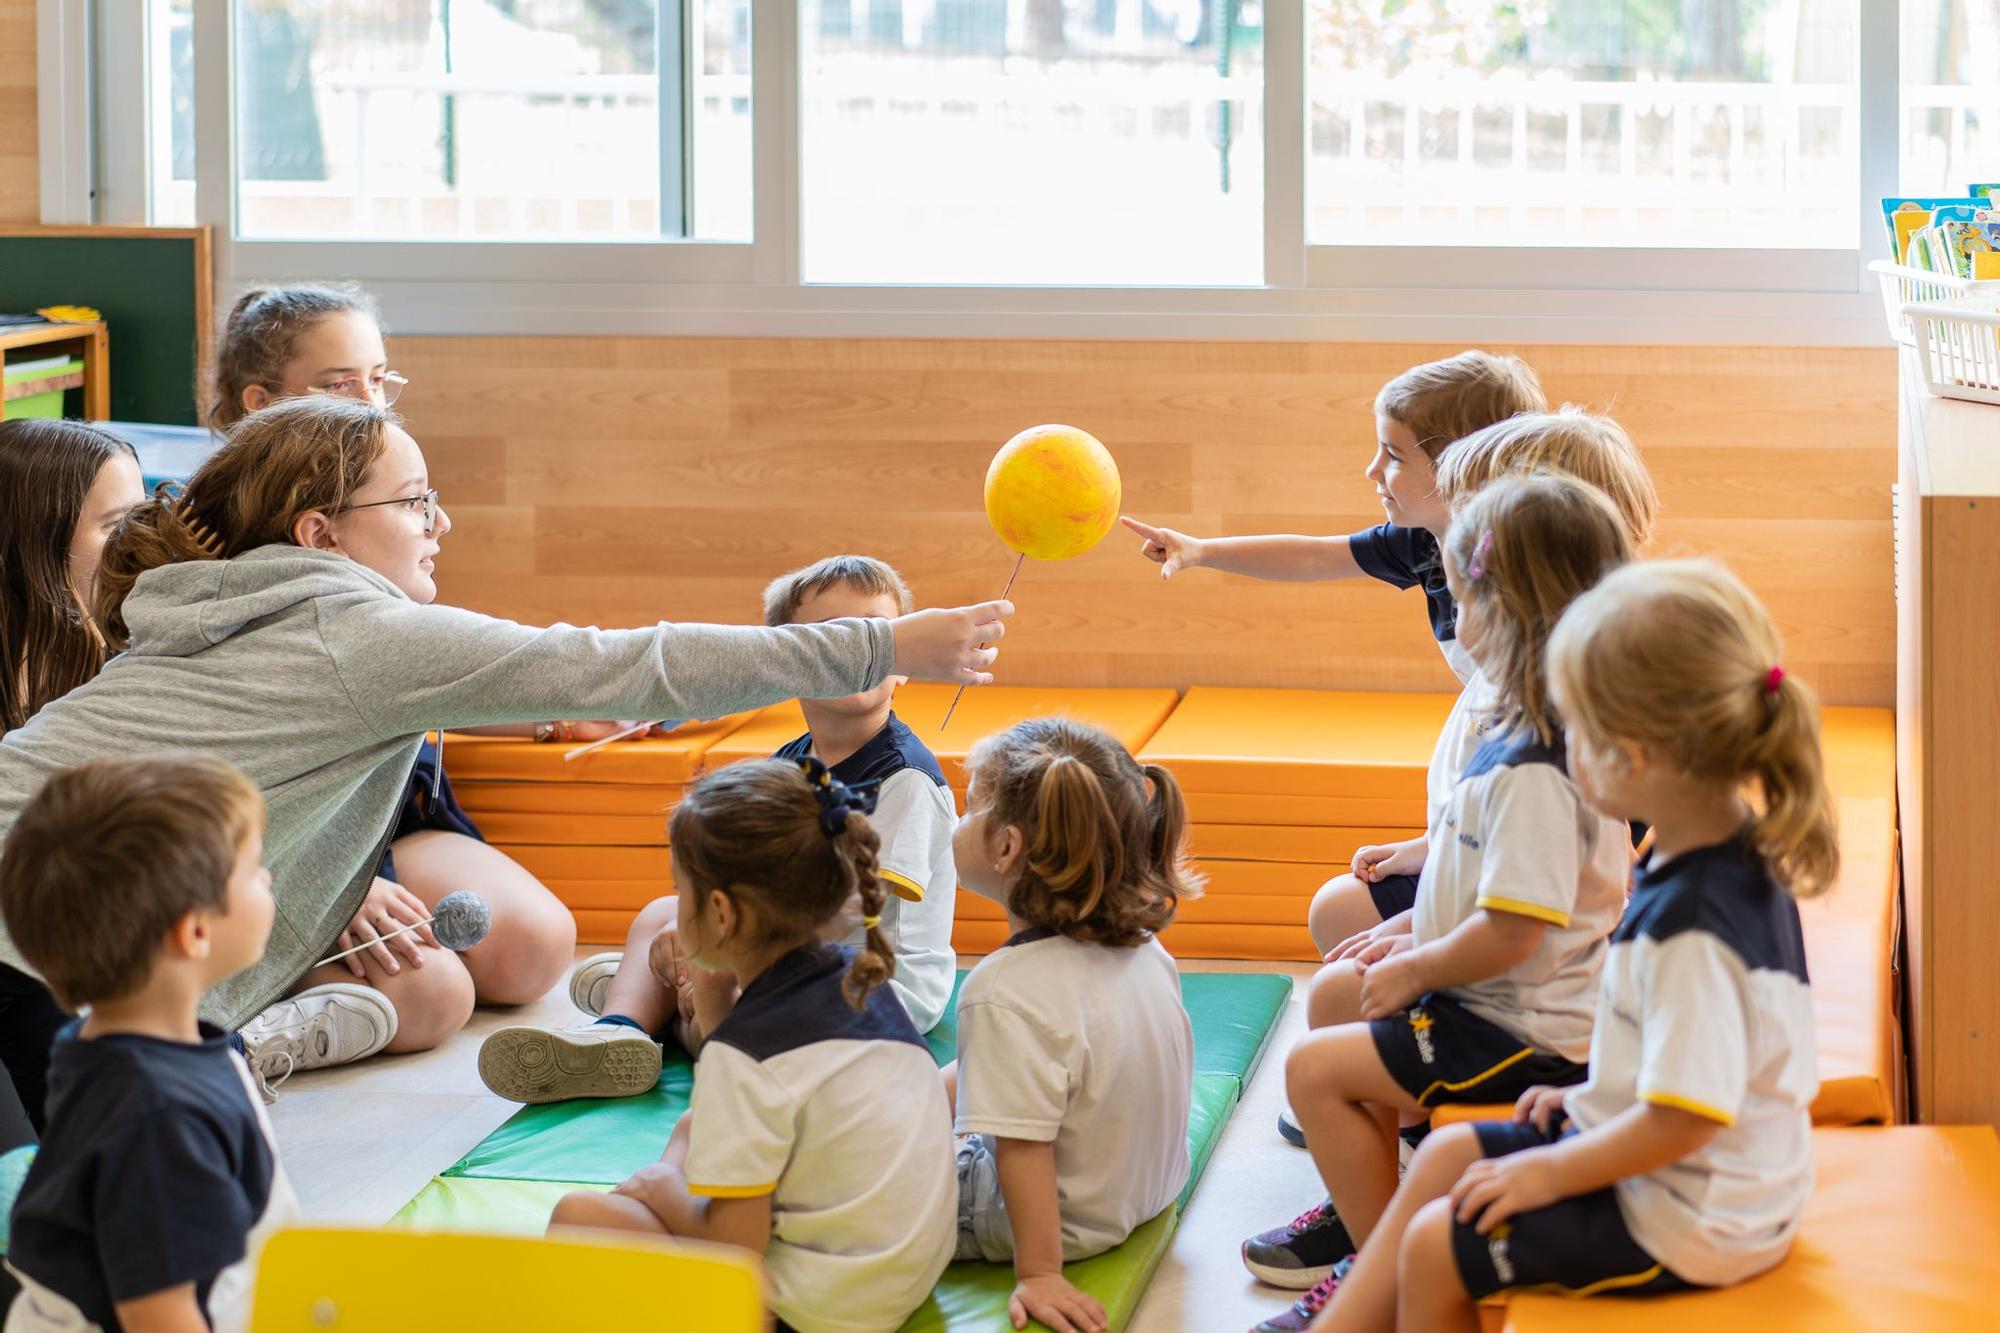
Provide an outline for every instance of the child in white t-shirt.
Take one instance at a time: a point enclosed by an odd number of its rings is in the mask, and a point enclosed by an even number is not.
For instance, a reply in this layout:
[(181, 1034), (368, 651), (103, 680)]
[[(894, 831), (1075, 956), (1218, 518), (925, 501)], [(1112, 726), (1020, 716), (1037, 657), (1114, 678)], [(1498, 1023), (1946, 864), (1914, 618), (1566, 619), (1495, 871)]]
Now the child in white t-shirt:
[[(573, 1192), (555, 1208), (550, 1226), (597, 1227), (735, 1244), (762, 1255), (770, 1304), (779, 1321), (800, 1333), (868, 1333), (897, 1327), (924, 1301), (953, 1255), (957, 1206), (948, 1107), (931, 1054), (886, 983), (896, 960), (880, 926), (886, 895), (876, 861), (878, 839), (864, 816), (874, 794), (845, 787), (820, 762), (771, 759), (728, 767), (694, 784), (671, 818), (670, 841), (694, 1006), (704, 1033), (689, 1110), (675, 1128), (661, 1160), (607, 1194)], [(823, 938), (858, 900), (865, 946), (858, 951)]]
[[(778, 749), (775, 758), (821, 760), (846, 786), (871, 789), (876, 799), (869, 821), (879, 837), (878, 872), (890, 894), (882, 913), (882, 931), (895, 953), (896, 967), (888, 985), (922, 1033), (935, 1027), (949, 1005), (957, 969), (952, 941), (957, 883), (950, 845), (957, 814), (947, 779), (933, 754), (892, 709), (901, 677), (892, 677), (868, 692), (839, 698), (800, 700), (809, 731)], [(569, 1027), (509, 1026), (495, 1030), (481, 1046), (478, 1068), (489, 1089), (508, 1100), (540, 1104), (576, 1098), (634, 1096), (652, 1090), (663, 1067), (659, 1040), (669, 1035), (690, 1054), (698, 1052), (703, 1035), (693, 1016), (685, 956), (679, 941), (676, 897), (662, 896), (641, 909), (628, 929), (626, 949), (591, 956), (578, 964), (569, 985), (572, 1002), (593, 1020)], [(765, 592), (765, 622), (773, 626), (856, 617), (895, 617), (911, 611), (912, 594), (895, 568), (868, 556), (842, 555), (827, 558), (774, 579)]]
[[(1644, 564), (1613, 573), (1563, 615), (1547, 653), (1552, 698), (1566, 720), (1570, 763), (1591, 804), (1610, 816), (1648, 821), (1655, 840), (1605, 959), (1587, 1082), (1574, 1088), (1534, 1087), (1520, 1095), (1514, 1122), (1453, 1127), (1431, 1136), (1320, 1324), (1321, 1329), (1477, 1329), (1476, 1301), (1519, 1285), (1635, 1295), (1740, 1282), (1775, 1265), (1788, 1250), (1812, 1187), (1809, 1107), (1816, 1092), (1815, 1041), (1800, 919), (1791, 895), (1821, 891), (1837, 876), (1838, 855), (1812, 694), (1782, 671), (1777, 633), (1751, 593), (1718, 564), (1691, 561)], [(1753, 780), (1761, 797), (1761, 814), (1743, 798)]]
[(958, 1259), (1012, 1260), (1018, 1280), (1009, 1308), (1018, 1327), (1031, 1317), (1057, 1328), (1102, 1329), (1105, 1312), (1063, 1277), (1062, 1264), (1111, 1249), (1174, 1201), (1188, 1181), (1192, 1037), (1174, 962), (1155, 938), (1198, 886), (1183, 862), (1186, 805), (1170, 772), (1139, 764), (1111, 736), (1065, 719), (1025, 721), (978, 744), (968, 760), (967, 811), (954, 841), (961, 882), (1006, 907), (1011, 938), (968, 976), (958, 1003), (960, 1061), (944, 1073), (954, 1093), (958, 1147)]
[(1287, 1063), (1287, 1090), (1330, 1202), (1243, 1243), (1242, 1257), (1253, 1275), (1276, 1285), (1307, 1288), (1297, 1304), (1260, 1327), (1276, 1331), (1304, 1329), (1333, 1292), (1340, 1263), (1376, 1224), (1396, 1187), (1396, 1143), (1378, 1115), (1384, 1106), (1414, 1119), (1440, 1103), (1510, 1101), (1530, 1085), (1575, 1083), (1583, 1077), (1605, 940), (1622, 908), (1631, 855), (1628, 827), (1591, 809), (1566, 770), (1560, 726), (1548, 697), (1541, 656), (1549, 633), (1567, 604), (1631, 556), (1626, 526), (1603, 493), (1572, 478), (1548, 474), (1496, 481), (1463, 505), (1442, 548), (1459, 611), (1459, 637), (1493, 686), (1499, 723), (1468, 763), (1437, 822), (1408, 935), (1379, 939), (1358, 955), (1360, 1022), (1318, 1029), (1299, 1041)]

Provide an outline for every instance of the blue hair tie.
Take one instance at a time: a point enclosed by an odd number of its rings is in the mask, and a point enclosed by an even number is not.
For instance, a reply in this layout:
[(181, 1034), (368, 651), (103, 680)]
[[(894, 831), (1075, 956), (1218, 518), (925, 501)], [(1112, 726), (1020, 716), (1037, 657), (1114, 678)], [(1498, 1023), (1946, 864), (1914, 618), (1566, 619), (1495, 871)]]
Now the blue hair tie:
[(796, 761), (811, 786), (818, 805), (822, 830), (830, 838), (838, 835), (844, 830), (848, 813), (853, 812), (865, 815), (872, 813), (876, 808), (879, 785), (850, 786), (833, 777), (830, 770), (817, 758), (805, 757)]

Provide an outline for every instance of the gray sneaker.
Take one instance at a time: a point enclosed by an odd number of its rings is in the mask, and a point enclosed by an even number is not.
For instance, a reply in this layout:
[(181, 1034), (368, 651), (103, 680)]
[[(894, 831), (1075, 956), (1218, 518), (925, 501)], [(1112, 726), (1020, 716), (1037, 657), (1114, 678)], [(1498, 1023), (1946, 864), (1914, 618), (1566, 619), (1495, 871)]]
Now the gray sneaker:
[(276, 1089), (297, 1072), (351, 1063), (379, 1053), (398, 1033), (398, 1014), (392, 1002), (378, 990), (353, 983), (329, 983), (308, 989), (271, 1005), (239, 1029), (247, 1059), (267, 1099), (275, 1101)]
[(605, 997), (610, 983), (623, 959), (623, 953), (619, 951), (597, 953), (578, 963), (571, 974), (568, 994), (576, 1008), (594, 1017), (603, 1015)]
[(662, 1070), (662, 1048), (649, 1036), (624, 1024), (592, 1024), (562, 1030), (518, 1025), (494, 1031), (482, 1044), (478, 1059), (479, 1076), (490, 1091), (507, 1100), (530, 1105), (585, 1098), (613, 1098), (635, 1096), (653, 1089)]

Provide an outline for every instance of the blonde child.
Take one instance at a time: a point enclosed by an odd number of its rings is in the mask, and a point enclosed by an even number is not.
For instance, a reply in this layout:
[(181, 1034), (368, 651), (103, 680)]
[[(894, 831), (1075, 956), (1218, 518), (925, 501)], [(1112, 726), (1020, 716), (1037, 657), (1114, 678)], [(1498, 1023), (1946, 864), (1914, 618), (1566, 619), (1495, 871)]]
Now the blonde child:
[[(894, 949), (896, 966), (888, 984), (921, 1033), (935, 1028), (949, 1004), (957, 966), (951, 939), (957, 884), (950, 843), (957, 813), (943, 769), (923, 742), (893, 711), (893, 694), (904, 678), (891, 677), (870, 691), (837, 699), (799, 701), (809, 730), (775, 752), (778, 759), (819, 759), (844, 785), (873, 790), (877, 801), (869, 821), (879, 837), (878, 872), (890, 891), (880, 927)], [(626, 950), (593, 955), (578, 965), (570, 984), (571, 1000), (595, 1022), (570, 1028), (507, 1027), (494, 1032), (482, 1046), (479, 1067), (488, 1088), (509, 1100), (538, 1103), (588, 1096), (633, 1096), (651, 1089), (662, 1065), (655, 1035), (669, 1032), (692, 1054), (703, 1037), (693, 1016), (676, 922), (676, 898), (663, 897), (643, 908), (628, 931)], [(867, 556), (834, 556), (780, 576), (764, 590), (764, 619), (771, 626), (907, 614), (913, 605), (909, 588), (893, 567)]]
[(1034, 1318), (1060, 1333), (1105, 1328), (1100, 1305), (1067, 1283), (1061, 1265), (1111, 1249), (1178, 1197), (1190, 1173), (1187, 1137), (1193, 1043), (1174, 962), (1155, 938), (1198, 886), (1183, 863), (1186, 805), (1170, 772), (1138, 762), (1102, 731), (1062, 719), (1044, 718), (1021, 723), (978, 743), (968, 760), (967, 810), (954, 841), (961, 883), (1005, 907), (1011, 937), (968, 976), (958, 1004), (960, 1061), (946, 1072), (959, 1132), (957, 1258), (1012, 1262), (1018, 1279), (1009, 1307), (1015, 1328)]
[(200, 1001), (216, 983), (258, 960), (276, 912), (262, 856), (264, 808), (255, 786), (218, 758), (167, 755), (87, 763), (57, 772), (21, 812), (0, 855), (0, 903), (11, 938), (64, 1004), (90, 1013), (62, 1029), (51, 1063), (48, 1129), (14, 1207), (8, 1263), (24, 1287), (4, 1323), (8, 1333), (57, 1333), (58, 1329), (243, 1330), (249, 1323), (252, 1262), (263, 1238), (297, 1214), (250, 1071), (224, 1031), (197, 1020)]
[(1510, 1100), (1531, 1084), (1570, 1084), (1583, 1078), (1604, 942), (1622, 907), (1631, 849), (1626, 825), (1590, 810), (1565, 766), (1562, 731), (1545, 683), (1541, 652), (1567, 604), (1631, 556), (1624, 520), (1601, 492), (1570, 478), (1543, 475), (1496, 481), (1462, 507), (1443, 544), (1463, 641), (1494, 689), (1496, 725), (1466, 767), (1438, 822), (1436, 843), (1425, 865), (1410, 934), (1379, 940), (1357, 956), (1359, 1022), (1311, 1031), (1294, 1049), (1287, 1062), (1287, 1087), (1330, 1204), (1244, 1242), (1242, 1258), (1255, 1276), (1297, 1288), (1312, 1268), (1321, 1273), (1294, 1307), (1259, 1327), (1272, 1330), (1304, 1329), (1334, 1289), (1339, 1261), (1367, 1237), (1395, 1189), (1397, 1157), (1382, 1107), (1414, 1119), (1442, 1102)]
[[(705, 1032), (689, 1110), (676, 1127), (662, 1159), (606, 1195), (579, 1191), (558, 1203), (550, 1225), (608, 1228), (723, 1242), (762, 1254), (775, 1317), (800, 1333), (896, 1328), (926, 1298), (952, 1256), (956, 1204), (947, 1105), (928, 1049), (885, 983), (895, 959), (879, 923), (887, 894), (877, 873), (877, 837), (864, 816), (873, 795), (850, 790), (818, 762), (771, 759), (732, 766), (699, 781), (673, 813), (669, 839), (694, 1003)], [(821, 936), (858, 902), (867, 942), (857, 951), (826, 943)]]
[(1566, 612), (1547, 650), (1551, 695), (1567, 722), (1570, 764), (1592, 805), (1613, 818), (1647, 820), (1656, 839), (1606, 954), (1586, 1084), (1576, 1088), (1532, 1087), (1520, 1096), (1513, 1123), (1453, 1127), (1430, 1138), (1317, 1330), (1478, 1329), (1475, 1301), (1510, 1287), (1531, 1285), (1635, 1295), (1740, 1282), (1775, 1265), (1787, 1252), (1812, 1185), (1809, 1108), (1817, 1088), (1814, 1029), (1800, 920), (1793, 898), (1821, 891), (1837, 876), (1837, 848), (1812, 692), (1783, 672), (1778, 635), (1751, 593), (1720, 565), (1691, 561), (1643, 564), (1613, 573)]

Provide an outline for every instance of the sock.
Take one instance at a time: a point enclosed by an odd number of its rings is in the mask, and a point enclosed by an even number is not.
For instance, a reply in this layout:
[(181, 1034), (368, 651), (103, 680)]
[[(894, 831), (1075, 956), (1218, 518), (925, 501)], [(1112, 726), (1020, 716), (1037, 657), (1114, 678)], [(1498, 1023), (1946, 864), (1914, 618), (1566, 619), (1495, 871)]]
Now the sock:
[(628, 1027), (651, 1036), (637, 1021), (625, 1015), (608, 1013), (599, 1016), (595, 1021), (595, 1025), (608, 1025)]

